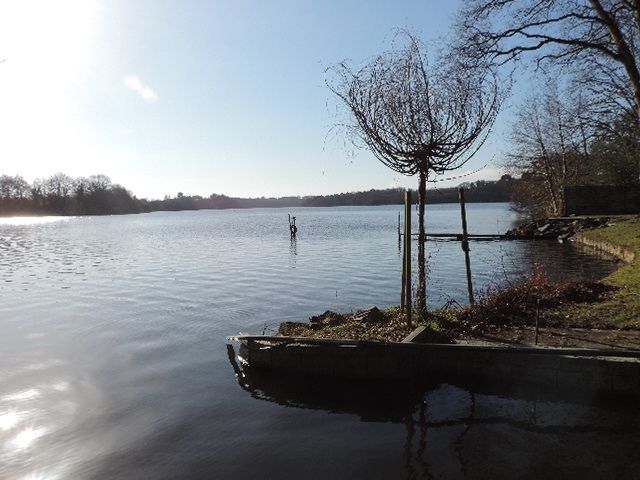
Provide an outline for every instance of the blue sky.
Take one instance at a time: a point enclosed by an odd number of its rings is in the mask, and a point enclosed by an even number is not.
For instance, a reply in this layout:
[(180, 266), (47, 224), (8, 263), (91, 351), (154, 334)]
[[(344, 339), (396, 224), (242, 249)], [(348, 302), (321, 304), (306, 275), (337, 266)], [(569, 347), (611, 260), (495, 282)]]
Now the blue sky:
[[(359, 65), (389, 47), (395, 28), (407, 28), (428, 42), (448, 32), (458, 1), (346, 1), (138, 0), (7, 0), (0, 7), (0, 85), (0, 173), (21, 174), (29, 180), (62, 171), (76, 177), (103, 172), (141, 197), (160, 198), (165, 195), (222, 193), (232, 196), (272, 196), (321, 194), (401, 186), (415, 187), (418, 180), (399, 176), (376, 161), (367, 150), (354, 150), (341, 133), (330, 129), (338, 120), (335, 100), (325, 84), (325, 69), (347, 58)], [(458, 173), (473, 170), (487, 163), (500, 145), (499, 128), (492, 142)], [(497, 177), (496, 166), (491, 166), (468, 179)]]

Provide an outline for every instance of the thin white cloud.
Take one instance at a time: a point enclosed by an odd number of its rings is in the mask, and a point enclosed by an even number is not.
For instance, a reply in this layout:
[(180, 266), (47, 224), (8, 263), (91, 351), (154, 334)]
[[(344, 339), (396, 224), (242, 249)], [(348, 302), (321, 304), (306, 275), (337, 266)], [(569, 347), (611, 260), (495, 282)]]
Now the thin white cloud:
[(154, 103), (159, 100), (158, 94), (149, 86), (144, 84), (137, 75), (130, 74), (124, 77), (124, 85), (131, 90), (136, 92), (145, 100), (149, 102)]

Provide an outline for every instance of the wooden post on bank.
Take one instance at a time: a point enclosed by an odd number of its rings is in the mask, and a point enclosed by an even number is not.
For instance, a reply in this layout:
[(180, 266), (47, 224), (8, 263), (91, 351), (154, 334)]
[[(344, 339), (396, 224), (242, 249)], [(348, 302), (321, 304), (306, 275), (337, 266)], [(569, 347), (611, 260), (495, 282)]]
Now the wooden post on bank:
[(473, 288), (472, 283), (469, 248), (465, 205), (464, 194), (464, 190), (461, 186), (459, 189), (459, 198), (461, 211), (462, 229), (463, 230), (462, 237), (462, 246), (465, 256), (465, 260), (467, 283), (469, 304), (472, 305), (474, 304)]
[(412, 237), (411, 232), (411, 191), (407, 190), (405, 194), (405, 206), (404, 239), (404, 288), (405, 302), (404, 302), (407, 318), (407, 326), (412, 327), (412, 300), (411, 295), (412, 291), (411, 286), (411, 241)]

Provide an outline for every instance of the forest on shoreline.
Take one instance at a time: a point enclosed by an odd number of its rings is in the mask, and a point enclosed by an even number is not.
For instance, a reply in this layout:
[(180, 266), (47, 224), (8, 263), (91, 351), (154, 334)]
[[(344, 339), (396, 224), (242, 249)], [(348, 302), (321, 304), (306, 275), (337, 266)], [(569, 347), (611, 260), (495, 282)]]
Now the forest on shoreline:
[[(30, 184), (21, 177), (4, 175), (0, 176), (0, 216), (63, 215), (102, 215), (140, 213), (156, 211), (275, 207), (314, 207), (391, 205), (404, 203), (404, 188), (383, 189), (373, 189), (366, 191), (314, 196), (268, 198), (264, 197), (254, 198), (231, 197), (214, 193), (207, 197), (177, 193), (174, 197), (168, 196), (161, 200), (140, 199), (123, 186), (114, 183), (106, 175), (95, 175), (75, 179), (60, 172), (46, 179), (37, 180)], [(499, 181), (480, 180), (461, 184), (465, 189), (466, 202), (508, 202), (519, 180), (505, 174)], [(428, 203), (449, 203), (458, 201), (458, 187), (432, 188), (427, 199)]]

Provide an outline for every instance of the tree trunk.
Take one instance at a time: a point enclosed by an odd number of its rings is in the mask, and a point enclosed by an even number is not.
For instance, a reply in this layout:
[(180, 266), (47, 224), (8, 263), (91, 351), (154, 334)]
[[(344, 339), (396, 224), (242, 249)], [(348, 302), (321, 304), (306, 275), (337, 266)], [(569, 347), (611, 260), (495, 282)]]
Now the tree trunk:
[(419, 171), (419, 199), (418, 222), (419, 227), (418, 246), (418, 281), (417, 304), (417, 311), (421, 314), (426, 312), (426, 290), (425, 239), (426, 241), (424, 218), (426, 198), (426, 185), (427, 175), (426, 171)]

